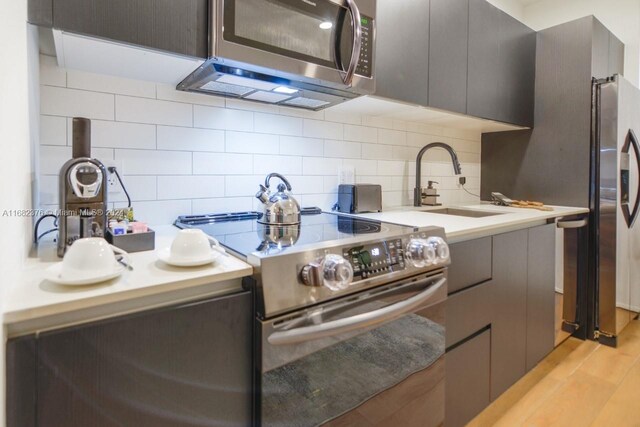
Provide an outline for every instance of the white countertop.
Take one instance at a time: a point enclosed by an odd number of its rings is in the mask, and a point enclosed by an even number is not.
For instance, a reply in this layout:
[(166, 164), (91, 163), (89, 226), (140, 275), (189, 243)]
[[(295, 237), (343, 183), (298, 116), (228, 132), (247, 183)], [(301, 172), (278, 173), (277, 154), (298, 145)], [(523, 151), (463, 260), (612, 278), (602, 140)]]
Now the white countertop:
[[(120, 277), (100, 284), (85, 286), (63, 286), (44, 280), (44, 269), (61, 260), (55, 254), (55, 244), (50, 241), (40, 244), (37, 253), (28, 259), (18, 282), (13, 284), (6, 295), (3, 320), (9, 331), (9, 335), (17, 335), (126, 313), (200, 298), (232, 293), (241, 290), (241, 278), (252, 274), (252, 266), (232, 256), (220, 256), (214, 264), (201, 267), (183, 268), (171, 267), (158, 260), (154, 250), (130, 254), (133, 270), (124, 272)], [(173, 238), (178, 229), (172, 226), (153, 227), (156, 233), (156, 250), (170, 245)]]
[[(439, 226), (444, 228), (449, 242), (452, 243), (486, 236), (544, 224), (549, 220), (566, 216), (581, 214), (589, 212), (588, 208), (552, 206), (553, 211), (543, 211), (531, 209), (504, 207), (487, 204), (479, 204), (475, 205), (445, 206), (431, 207), (427, 206), (421, 207), (401, 207), (380, 213), (358, 214), (357, 216), (369, 218), (393, 223), (420, 227), (429, 226)], [(448, 208), (455, 208), (468, 209), (499, 213), (498, 215), (477, 218), (433, 213), (429, 213), (429, 210)]]

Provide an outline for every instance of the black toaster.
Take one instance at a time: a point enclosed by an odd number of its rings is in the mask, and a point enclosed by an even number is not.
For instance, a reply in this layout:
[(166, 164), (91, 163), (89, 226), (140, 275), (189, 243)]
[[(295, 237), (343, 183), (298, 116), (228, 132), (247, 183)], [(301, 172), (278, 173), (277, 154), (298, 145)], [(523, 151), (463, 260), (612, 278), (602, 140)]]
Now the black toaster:
[(381, 186), (374, 184), (339, 184), (337, 211), (345, 213), (355, 213), (378, 212), (382, 211), (382, 199)]

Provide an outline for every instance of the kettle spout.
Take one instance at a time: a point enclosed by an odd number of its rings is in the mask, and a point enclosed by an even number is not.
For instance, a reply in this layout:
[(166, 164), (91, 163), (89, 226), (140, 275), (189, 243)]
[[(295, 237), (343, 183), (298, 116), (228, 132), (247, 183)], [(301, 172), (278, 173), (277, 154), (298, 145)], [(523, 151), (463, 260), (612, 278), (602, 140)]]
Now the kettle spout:
[(268, 203), (269, 197), (268, 190), (264, 185), (260, 185), (260, 189), (256, 194), (256, 198), (262, 202), (264, 204)]

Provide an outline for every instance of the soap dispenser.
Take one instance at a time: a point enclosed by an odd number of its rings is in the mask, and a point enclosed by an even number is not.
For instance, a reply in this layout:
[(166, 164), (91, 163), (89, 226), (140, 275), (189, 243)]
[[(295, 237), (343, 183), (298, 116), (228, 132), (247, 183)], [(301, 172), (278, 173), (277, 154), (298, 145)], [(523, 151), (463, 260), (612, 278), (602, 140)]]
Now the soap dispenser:
[(434, 206), (440, 206), (441, 204), (437, 202), (437, 197), (439, 197), (439, 194), (437, 194), (437, 189), (432, 184), (439, 184), (438, 182), (429, 180), (427, 188), (423, 188), (421, 195), (423, 205)]

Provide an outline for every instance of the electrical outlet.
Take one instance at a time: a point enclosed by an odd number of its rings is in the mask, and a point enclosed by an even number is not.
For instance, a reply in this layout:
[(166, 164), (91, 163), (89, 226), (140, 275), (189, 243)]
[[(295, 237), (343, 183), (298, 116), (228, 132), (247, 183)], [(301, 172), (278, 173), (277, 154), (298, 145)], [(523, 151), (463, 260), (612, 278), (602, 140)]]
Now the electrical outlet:
[(108, 194), (111, 195), (117, 195), (123, 192), (122, 188), (115, 173), (110, 173), (108, 170), (111, 167), (115, 167), (118, 171), (122, 177), (122, 160), (105, 159), (107, 160), (101, 160), (107, 170), (107, 178)]
[(463, 177), (459, 177), (459, 186), (464, 186), (466, 183), (466, 177), (462, 176)]
[(355, 184), (355, 167), (350, 165), (346, 165), (342, 167), (341, 168), (339, 172), (339, 184)]

